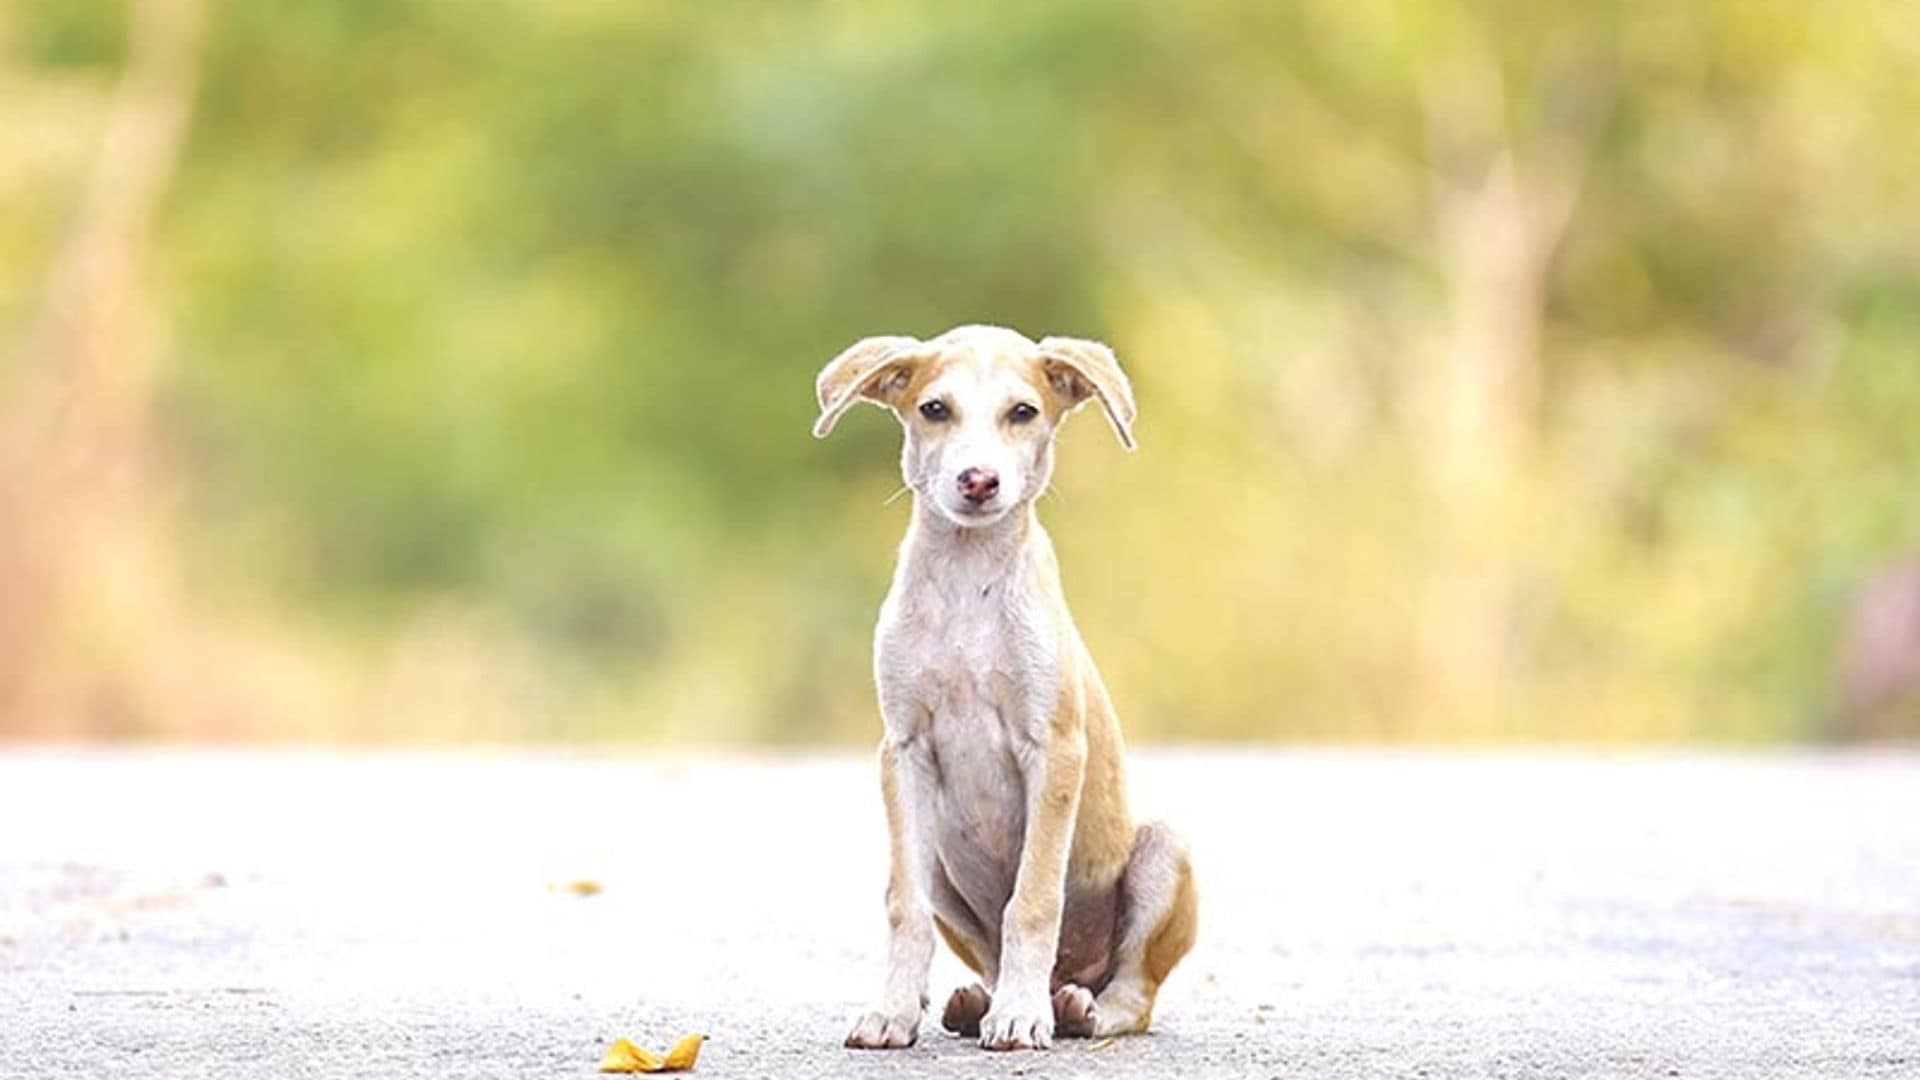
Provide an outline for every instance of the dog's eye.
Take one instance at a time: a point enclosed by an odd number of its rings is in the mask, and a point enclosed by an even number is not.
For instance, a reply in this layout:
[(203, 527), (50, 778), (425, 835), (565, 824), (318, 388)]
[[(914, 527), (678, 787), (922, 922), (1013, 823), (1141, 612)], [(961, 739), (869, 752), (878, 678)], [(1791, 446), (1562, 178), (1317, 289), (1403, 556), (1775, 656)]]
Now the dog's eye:
[(1016, 424), (1024, 424), (1033, 420), (1038, 416), (1038, 410), (1033, 404), (1023, 402), (1013, 406), (1006, 416), (1009, 421)]
[(944, 402), (937, 400), (930, 400), (919, 405), (919, 413), (929, 421), (940, 422), (945, 421), (949, 416), (949, 409)]

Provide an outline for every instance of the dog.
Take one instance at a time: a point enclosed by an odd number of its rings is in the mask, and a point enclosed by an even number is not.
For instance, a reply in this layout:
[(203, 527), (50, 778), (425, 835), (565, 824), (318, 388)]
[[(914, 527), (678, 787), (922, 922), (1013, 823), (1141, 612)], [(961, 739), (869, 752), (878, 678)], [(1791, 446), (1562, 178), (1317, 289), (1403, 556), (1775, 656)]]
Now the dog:
[(905, 430), (902, 476), (914, 495), (914, 513), (876, 629), (875, 676), (884, 729), (878, 757), (889, 838), (887, 963), (879, 1006), (857, 1018), (844, 1044), (853, 1048), (904, 1048), (919, 1038), (936, 930), (981, 982), (956, 990), (944, 1008), (943, 1027), (993, 1050), (1048, 1048), (1055, 1036), (1104, 1037), (1146, 1030), (1159, 987), (1195, 939), (1197, 899), (1185, 844), (1164, 824), (1133, 824), (1126, 799), (1122, 739), (1114, 708), (1065, 604), (1054, 550), (1033, 506), (1051, 480), (1055, 432), (1070, 413), (1096, 400), (1125, 448), (1132, 450), (1136, 403), (1113, 351), (1093, 341), (1048, 336), (1036, 344), (1016, 331), (964, 325), (929, 341), (889, 335), (860, 340), (818, 374), (816, 437), (826, 437), (846, 410), (864, 400), (893, 410)]

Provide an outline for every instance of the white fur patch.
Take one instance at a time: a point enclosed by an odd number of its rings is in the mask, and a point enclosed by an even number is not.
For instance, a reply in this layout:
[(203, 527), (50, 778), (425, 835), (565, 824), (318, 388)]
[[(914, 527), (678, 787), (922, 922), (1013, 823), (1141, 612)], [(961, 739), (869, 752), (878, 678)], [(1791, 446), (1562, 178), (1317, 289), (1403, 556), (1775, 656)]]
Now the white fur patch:
[(1037, 553), (1047, 550), (1043, 531), (1018, 543), (1018, 528), (1041, 529), (1029, 519), (986, 529), (967, 529), (945, 522), (923, 507), (903, 546), (892, 589), (882, 610), (876, 641), (876, 673), (888, 736), (914, 765), (903, 776), (913, 808), (912, 840), (929, 872), (937, 861), (971, 908), (996, 920), (1012, 892), (1026, 826), (1025, 762), (1042, 746), (1060, 688), (1062, 627), (1034, 577), (1045, 572)]

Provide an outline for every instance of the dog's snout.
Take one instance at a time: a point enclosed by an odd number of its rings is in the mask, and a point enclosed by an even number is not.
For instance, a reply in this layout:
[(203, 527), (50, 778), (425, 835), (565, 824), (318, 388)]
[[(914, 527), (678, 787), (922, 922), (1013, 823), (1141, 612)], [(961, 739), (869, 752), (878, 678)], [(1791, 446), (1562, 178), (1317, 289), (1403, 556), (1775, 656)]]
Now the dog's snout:
[(990, 500), (999, 491), (1000, 481), (997, 472), (993, 469), (977, 467), (971, 467), (961, 471), (957, 479), (958, 486), (963, 497), (971, 503), (980, 504)]

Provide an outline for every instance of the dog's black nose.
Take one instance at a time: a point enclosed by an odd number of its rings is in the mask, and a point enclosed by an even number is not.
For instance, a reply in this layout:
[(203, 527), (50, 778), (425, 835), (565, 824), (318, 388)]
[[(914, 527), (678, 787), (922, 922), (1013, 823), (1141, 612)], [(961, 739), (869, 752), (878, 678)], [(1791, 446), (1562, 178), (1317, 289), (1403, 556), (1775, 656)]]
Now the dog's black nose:
[(973, 504), (980, 504), (992, 499), (999, 489), (999, 477), (993, 469), (971, 467), (962, 471), (957, 478), (958, 486), (964, 498)]

